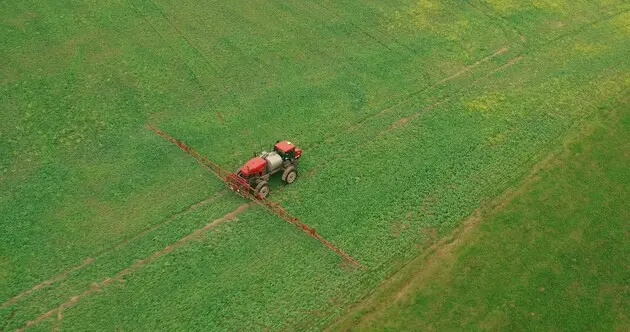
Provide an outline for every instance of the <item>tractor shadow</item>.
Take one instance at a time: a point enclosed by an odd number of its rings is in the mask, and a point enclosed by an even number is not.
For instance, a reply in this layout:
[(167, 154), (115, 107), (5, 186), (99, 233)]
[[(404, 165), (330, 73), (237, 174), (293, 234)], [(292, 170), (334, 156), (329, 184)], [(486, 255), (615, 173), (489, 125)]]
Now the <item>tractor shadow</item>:
[(281, 178), (281, 173), (279, 173), (271, 176), (268, 182), (270, 191), (269, 196), (273, 197), (274, 193), (278, 192), (283, 189), (286, 185), (286, 184)]

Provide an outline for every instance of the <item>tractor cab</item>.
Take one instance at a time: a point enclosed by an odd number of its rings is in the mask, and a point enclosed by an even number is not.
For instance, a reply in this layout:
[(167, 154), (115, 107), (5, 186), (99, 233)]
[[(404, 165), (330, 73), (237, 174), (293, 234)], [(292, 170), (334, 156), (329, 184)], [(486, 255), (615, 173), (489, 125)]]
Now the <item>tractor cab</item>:
[(282, 158), (284, 160), (292, 160), (297, 159), (302, 155), (302, 150), (298, 148), (291, 142), (284, 140), (286, 141), (278, 141), (274, 147), (274, 151), (278, 153)]

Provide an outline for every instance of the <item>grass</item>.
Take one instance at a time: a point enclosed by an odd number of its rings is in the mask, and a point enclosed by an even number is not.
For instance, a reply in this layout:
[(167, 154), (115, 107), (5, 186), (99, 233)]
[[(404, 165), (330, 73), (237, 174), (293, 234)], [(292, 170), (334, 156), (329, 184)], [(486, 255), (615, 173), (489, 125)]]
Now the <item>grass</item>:
[[(465, 4), (453, 1), (295, 1), (236, 1), (206, 5), (168, 1), (42, 2), (5, 2), (0, 5), (1, 50), (0, 97), (3, 101), (0, 177), (4, 189), (0, 199), (1, 230), (4, 235), (0, 247), (0, 297), (6, 301), (19, 294), (28, 293), (0, 309), (0, 318), (10, 330), (36, 320), (32, 328), (97, 329), (177, 328), (181, 329), (320, 328), (327, 324), (411, 258), (422, 252), (431, 238), (445, 236), (474, 209), (520, 179), (538, 159), (559, 144), (577, 122), (612, 105), (615, 97), (630, 86), (629, 22), (628, 5), (620, 0), (600, 7), (588, 2), (562, 2), (562, 6), (474, 1)], [(58, 307), (99, 283), (240, 206), (244, 201), (226, 192), (199, 208), (187, 208), (214, 195), (223, 186), (184, 154), (143, 127), (149, 121), (230, 169), (237, 167), (255, 151), (287, 137), (305, 149), (299, 181), (272, 197), (370, 269), (367, 273), (347, 267), (333, 252), (256, 207), (159, 257), (75, 303)], [(89, 258), (93, 262), (60, 278), (53, 278)], [(62, 309), (40, 320), (36, 319), (56, 307)], [(33, 285), (53, 281), (29, 293)]]
[(599, 330), (626, 330), (630, 325), (629, 319), (627, 261), (630, 249), (627, 244), (630, 211), (625, 203), (630, 196), (630, 177), (626, 169), (630, 156), (630, 100), (627, 95), (624, 101), (581, 124), (576, 132), (565, 143), (563, 149), (540, 164), (518, 189), (485, 206), (480, 216), (475, 216), (474, 226), (458, 234), (454, 242), (437, 244), (433, 254), (417, 258), (378, 288), (372, 297), (354, 309), (335, 325), (332, 329), (381, 330)]

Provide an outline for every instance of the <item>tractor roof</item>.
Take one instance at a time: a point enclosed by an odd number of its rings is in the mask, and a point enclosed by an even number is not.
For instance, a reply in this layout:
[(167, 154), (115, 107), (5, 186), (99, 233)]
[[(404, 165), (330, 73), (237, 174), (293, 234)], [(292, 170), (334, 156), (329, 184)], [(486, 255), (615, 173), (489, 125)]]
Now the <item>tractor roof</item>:
[(249, 175), (263, 171), (266, 164), (266, 160), (260, 157), (254, 157), (245, 163), (240, 170), (241, 173), (245, 176), (249, 176)]
[(284, 153), (286, 153), (290, 151), (296, 147), (290, 142), (285, 140), (286, 141), (281, 141), (277, 143), (276, 142), (275, 148), (280, 151)]

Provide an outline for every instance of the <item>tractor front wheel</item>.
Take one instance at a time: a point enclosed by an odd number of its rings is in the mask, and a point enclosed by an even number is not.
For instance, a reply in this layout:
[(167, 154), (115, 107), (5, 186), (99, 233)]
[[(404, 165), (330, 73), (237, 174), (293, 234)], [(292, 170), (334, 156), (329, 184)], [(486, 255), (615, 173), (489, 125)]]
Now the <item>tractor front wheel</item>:
[(297, 177), (297, 172), (295, 168), (291, 166), (284, 171), (284, 172), (282, 176), (282, 180), (289, 184), (293, 183)]
[(262, 181), (258, 183), (254, 191), (254, 194), (261, 197), (266, 198), (269, 193), (269, 187), (266, 181)]

